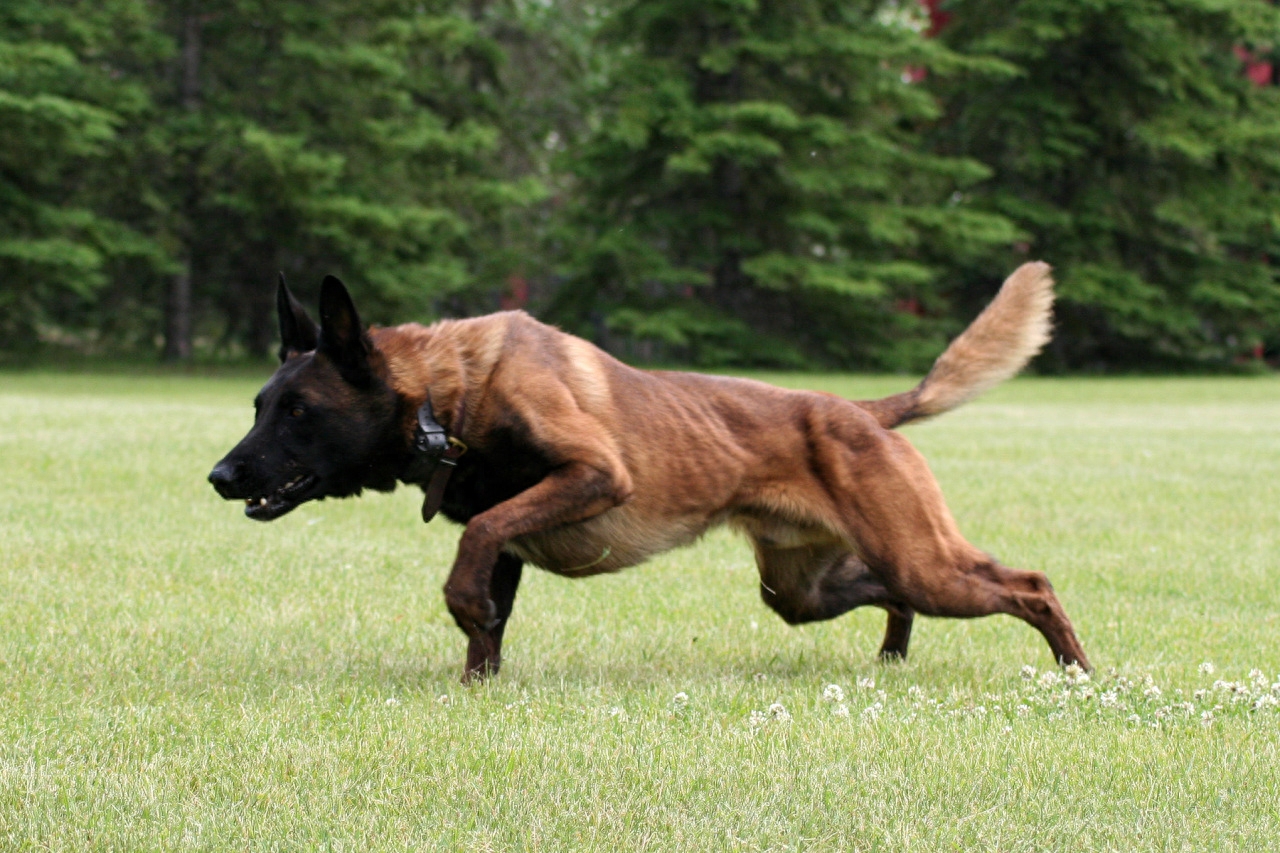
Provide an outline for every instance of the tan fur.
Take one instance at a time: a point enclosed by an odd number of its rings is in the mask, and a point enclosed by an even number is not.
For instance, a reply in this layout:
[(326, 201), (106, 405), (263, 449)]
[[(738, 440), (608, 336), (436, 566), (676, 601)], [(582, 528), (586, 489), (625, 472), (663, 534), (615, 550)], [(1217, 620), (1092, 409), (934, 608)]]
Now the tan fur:
[[(1052, 282), (1045, 264), (1026, 264), (1008, 278), (995, 300), (945, 352), (917, 390), (883, 400), (855, 403), (824, 394), (785, 390), (746, 379), (634, 370), (583, 341), (515, 312), (437, 324), (376, 330), (372, 339), (386, 362), (387, 378), (412, 411), (430, 392), (437, 419), (470, 448), (459, 465), (497, 458), (515, 442), (522, 448), (507, 465), (529, 458), (546, 459), (546, 475), (515, 497), (470, 512), (445, 594), (449, 609), (471, 640), (466, 673), (481, 676), (497, 668), (501, 630), (517, 582), (494, 575), (504, 553), (572, 577), (614, 571), (695, 539), (712, 526), (728, 522), (748, 536), (755, 548), (764, 600), (792, 623), (828, 618), (864, 603), (882, 607), (891, 614), (882, 655), (905, 655), (913, 613), (968, 617), (1004, 611), (1026, 620), (1044, 634), (1058, 660), (1088, 664), (1068, 620), (1043, 574), (1005, 568), (963, 539), (922, 456), (888, 426), (952, 409), (1018, 371), (1046, 341)], [(496, 610), (490, 592), (505, 583), (510, 593)]]
[(1022, 265), (1008, 277), (994, 299), (970, 326), (946, 348), (924, 380), (912, 391), (875, 401), (865, 401), (864, 405), (886, 428), (942, 414), (960, 406), (1015, 375), (1038, 353), (1051, 336), (1052, 325), (1053, 283), (1050, 266), (1042, 262), (1031, 262)]

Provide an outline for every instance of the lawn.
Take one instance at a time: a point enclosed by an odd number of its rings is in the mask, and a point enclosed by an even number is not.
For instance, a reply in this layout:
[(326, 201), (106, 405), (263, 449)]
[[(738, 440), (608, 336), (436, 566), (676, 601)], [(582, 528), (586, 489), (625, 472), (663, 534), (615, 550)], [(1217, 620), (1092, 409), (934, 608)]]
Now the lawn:
[[(507, 637), (503, 674), (479, 688), (458, 684), (465, 643), (445, 610), (440, 592), (459, 530), (442, 520), (421, 525), (417, 490), (309, 504), (273, 524), (252, 523), (204, 483), (209, 467), (248, 429), (256, 380), (3, 373), (0, 385), (0, 850), (941, 850), (1276, 850), (1280, 829), (1280, 386), (1277, 378), (1017, 380), (961, 410), (906, 431), (930, 461), (968, 538), (1012, 565), (1047, 571), (1097, 668), (1091, 679), (1057, 671), (1040, 636), (1008, 616), (966, 622), (919, 619), (907, 664), (875, 662), (884, 616), (869, 608), (825, 624), (789, 628), (759, 601), (750, 549), (726, 531), (619, 575), (575, 582), (527, 570)], [(772, 381), (861, 397), (903, 389), (908, 379), (778, 375)]]

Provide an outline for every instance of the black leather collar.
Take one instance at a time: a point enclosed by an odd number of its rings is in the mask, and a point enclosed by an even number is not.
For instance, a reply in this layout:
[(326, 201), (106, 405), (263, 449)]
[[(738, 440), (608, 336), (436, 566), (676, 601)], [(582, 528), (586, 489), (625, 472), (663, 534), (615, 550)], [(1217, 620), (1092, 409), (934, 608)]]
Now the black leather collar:
[[(423, 522), (430, 522), (438, 512), (449, 477), (459, 458), (468, 448), (457, 437), (449, 436), (441, 424), (435, 420), (429, 391), (416, 416), (416, 425), (412, 448), (412, 458), (402, 481), (422, 486), (425, 493), (422, 514)], [(462, 416), (458, 415), (455, 426), (460, 428)]]

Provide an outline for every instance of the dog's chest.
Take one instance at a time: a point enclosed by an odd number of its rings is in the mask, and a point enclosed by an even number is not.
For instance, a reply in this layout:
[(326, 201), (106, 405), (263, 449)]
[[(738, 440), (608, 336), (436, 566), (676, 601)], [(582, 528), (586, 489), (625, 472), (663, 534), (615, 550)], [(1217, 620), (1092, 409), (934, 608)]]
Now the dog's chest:
[(582, 577), (615, 571), (638, 564), (653, 555), (693, 541), (705, 531), (707, 524), (692, 526), (686, 521), (664, 523), (660, 521), (644, 518), (631, 507), (623, 505), (585, 521), (515, 538), (506, 546), (508, 550), (530, 563), (552, 572), (571, 577)]

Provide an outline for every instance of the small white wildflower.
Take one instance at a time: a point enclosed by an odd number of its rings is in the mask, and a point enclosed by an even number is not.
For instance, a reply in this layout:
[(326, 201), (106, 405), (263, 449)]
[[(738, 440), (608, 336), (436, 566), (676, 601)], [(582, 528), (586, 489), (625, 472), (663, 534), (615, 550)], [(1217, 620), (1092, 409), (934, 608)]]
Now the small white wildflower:
[(1118, 703), (1118, 696), (1116, 691), (1112, 690), (1109, 690), (1102, 693), (1099, 698), (1101, 706), (1107, 708), (1115, 707)]
[(1012, 733), (1014, 729), (1010, 726), (1006, 725), (1003, 729), (1003, 733), (1008, 734)]
[(1280, 705), (1280, 700), (1273, 695), (1269, 694), (1262, 694), (1253, 701), (1252, 710), (1257, 711), (1266, 708), (1274, 708)]
[(833, 710), (833, 715), (837, 717), (846, 718), (848, 717), (850, 713), (846, 704), (837, 704)]
[(1023, 665), (1020, 672), (1022, 678), (1029, 681), (1035, 679), (1038, 670), (1033, 666), (1029, 665)]
[(875, 682), (873, 678), (868, 677), (864, 678), (861, 677), (856, 679), (856, 686), (858, 690), (870, 690), (875, 688)]
[(1257, 687), (1261, 688), (1267, 686), (1268, 680), (1265, 674), (1262, 670), (1254, 668), (1250, 671), (1248, 675), (1249, 680)]
[(870, 721), (877, 719), (880, 715), (883, 708), (882, 703), (878, 702), (863, 709), (862, 714), (863, 719)]
[(828, 702), (840, 703), (844, 702), (845, 696), (843, 689), (838, 685), (833, 683), (826, 686), (823, 691), (822, 696), (823, 701)]
[(1208, 661), (1205, 661), (1199, 665), (1198, 670), (1200, 673), (1210, 675), (1214, 674), (1215, 670), (1215, 665)]
[(1201, 721), (1202, 725), (1209, 726), (1214, 722), (1214, 711), (1210, 710), (1201, 713)]
[(627, 712), (621, 706), (612, 706), (607, 709), (608, 716), (625, 722), (629, 718)]
[(924, 689), (916, 685), (911, 685), (907, 691), (907, 695), (914, 700), (918, 700), (924, 697)]
[(1128, 717), (1127, 721), (1132, 724), (1141, 724), (1141, 717), (1137, 714), (1133, 714)]
[(1204, 689), (1199, 689), (1193, 692), (1193, 699), (1197, 701), (1203, 700), (1207, 696), (1208, 691)]
[(1061, 680), (1060, 676), (1056, 673), (1051, 671), (1045, 671), (1040, 677), (1038, 681), (1039, 685), (1044, 688), (1051, 688), (1057, 686)]
[(385, 699), (384, 705), (391, 707), (397, 706), (401, 703), (397, 698), (393, 697)]
[(1019, 704), (1016, 709), (1016, 712), (1019, 717), (1025, 717), (1031, 713), (1031, 707), (1025, 704)]
[(781, 722), (788, 722), (792, 719), (789, 713), (782, 704), (775, 702), (769, 706), (768, 713), (772, 719)]
[(764, 712), (757, 710), (753, 710), (750, 714), (748, 720), (749, 725), (753, 728), (760, 728), (768, 722), (769, 718)]
[(682, 691), (675, 694), (672, 700), (673, 709), (676, 711), (681, 711), (687, 706), (689, 699), (688, 695)]
[(766, 681), (768, 677), (765, 673), (761, 672), (757, 672), (752, 675), (753, 681), (758, 683), (762, 683)]
[(1066, 676), (1069, 680), (1073, 680), (1085, 673), (1083, 669), (1078, 663), (1073, 663), (1066, 666), (1064, 670)]
[(1161, 690), (1157, 685), (1152, 684), (1143, 691), (1143, 695), (1148, 698), (1159, 698), (1162, 694)]
[(437, 702), (442, 705), (449, 705), (451, 702), (451, 697), (447, 694), (443, 694), (437, 697)]

